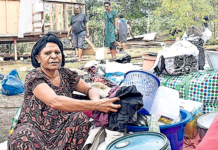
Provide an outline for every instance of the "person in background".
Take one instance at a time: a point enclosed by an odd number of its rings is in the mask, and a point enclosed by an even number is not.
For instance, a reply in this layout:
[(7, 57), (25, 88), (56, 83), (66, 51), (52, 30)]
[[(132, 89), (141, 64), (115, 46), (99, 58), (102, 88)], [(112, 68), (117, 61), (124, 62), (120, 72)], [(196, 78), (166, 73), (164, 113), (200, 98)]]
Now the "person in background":
[(110, 47), (112, 58), (116, 58), (116, 54), (115, 35), (117, 35), (117, 17), (116, 19), (117, 14), (116, 11), (111, 9), (111, 3), (109, 2), (104, 2), (104, 6), (106, 10), (104, 14), (103, 31), (103, 36), (105, 37), (104, 41), (104, 45), (107, 47)]
[(121, 12), (121, 14), (119, 14), (119, 18), (120, 18), (118, 21), (118, 41), (121, 46), (122, 47), (121, 52), (124, 52), (126, 48), (125, 42), (127, 41), (128, 27), (126, 22), (124, 18), (124, 16)]
[(127, 22), (128, 32), (129, 30), (128, 34), (129, 32), (133, 39), (134, 37), (134, 36), (132, 32), (131, 22), (133, 21), (129, 20)]
[(81, 61), (82, 59), (82, 50), (84, 45), (85, 39), (85, 37), (89, 38), (89, 34), (88, 23), (86, 15), (81, 13), (81, 9), (79, 5), (75, 5), (74, 8), (74, 15), (72, 15), (70, 24), (70, 28), (68, 33), (68, 37), (72, 32), (72, 38), (74, 46), (77, 49), (78, 53), (78, 61)]
[[(73, 71), (64, 67), (65, 63), (65, 57), (63, 51), (63, 45), (59, 38), (53, 33), (48, 33), (39, 40), (33, 47), (31, 55), (31, 60), (32, 64), (35, 68), (26, 75), (24, 99), (19, 117), (18, 122), (12, 134), (8, 138), (8, 150), (22, 150), (26, 149), (35, 150), (81, 150), (89, 134), (90, 125), (89, 118), (84, 113), (84, 111), (95, 110), (106, 113), (113, 112), (117, 112), (121, 105), (112, 104), (120, 98), (104, 99), (100, 99), (99, 93), (88, 85), (84, 80), (79, 77), (77, 72)], [(90, 100), (80, 99), (75, 99), (76, 95), (72, 92), (77, 91), (86, 94)]]

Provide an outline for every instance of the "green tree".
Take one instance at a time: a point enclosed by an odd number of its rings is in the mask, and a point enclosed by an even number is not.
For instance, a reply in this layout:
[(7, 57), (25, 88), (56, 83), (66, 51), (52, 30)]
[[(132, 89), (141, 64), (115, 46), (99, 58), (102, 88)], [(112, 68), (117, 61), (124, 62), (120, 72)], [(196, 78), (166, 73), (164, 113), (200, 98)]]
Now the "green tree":
[(161, 7), (159, 7), (153, 12), (154, 16), (154, 20), (153, 24), (157, 24), (151, 29), (160, 31), (169, 30), (176, 27), (180, 28), (184, 30), (191, 25), (196, 25), (203, 26), (203, 17), (209, 14), (207, 13), (210, 12), (211, 7), (212, 6), (208, 5), (208, 0), (200, 0), (202, 1), (196, 0), (161, 0)]

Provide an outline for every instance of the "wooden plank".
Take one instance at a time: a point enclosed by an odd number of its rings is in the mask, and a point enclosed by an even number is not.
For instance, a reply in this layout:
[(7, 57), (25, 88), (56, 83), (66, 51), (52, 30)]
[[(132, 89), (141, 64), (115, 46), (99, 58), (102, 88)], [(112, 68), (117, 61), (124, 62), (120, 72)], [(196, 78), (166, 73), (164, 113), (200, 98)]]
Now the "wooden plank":
[(90, 45), (93, 50), (95, 50), (95, 47), (93, 43), (87, 38), (85, 38), (86, 42)]
[(0, 1), (0, 7), (1, 5), (0, 14), (0, 23), (1, 21), (0, 26), (0, 34), (6, 34), (7, 33), (6, 28), (6, 21), (7, 23), (6, 14), (6, 2), (4, 1)]
[[(7, 0), (10, 1), (21, 1), (19, 0)], [(0, 1), (4, 1), (5, 3), (5, 0), (0, 0)]]
[(35, 29), (41, 29), (41, 27), (32, 27)]
[(33, 15), (42, 14), (44, 12), (34, 12)]
[(82, 5), (86, 5), (86, 3), (82, 3), (73, 1), (69, 2), (65, 1), (61, 1), (47, 0), (43, 0), (43, 3), (48, 3), (61, 4), (69, 4), (76, 5), (74, 4)]
[(9, 28), (8, 32), (11, 33), (18, 33), (19, 16), (20, 6), (20, 2), (18, 1), (9, 1), (8, 4), (8, 8), (9, 12), (8, 16), (9, 14), (8, 19)]
[(33, 23), (42, 23), (42, 20), (35, 20), (37, 21), (33, 21)]
[(95, 51), (91, 48), (84, 48), (82, 52), (83, 55), (95, 55)]

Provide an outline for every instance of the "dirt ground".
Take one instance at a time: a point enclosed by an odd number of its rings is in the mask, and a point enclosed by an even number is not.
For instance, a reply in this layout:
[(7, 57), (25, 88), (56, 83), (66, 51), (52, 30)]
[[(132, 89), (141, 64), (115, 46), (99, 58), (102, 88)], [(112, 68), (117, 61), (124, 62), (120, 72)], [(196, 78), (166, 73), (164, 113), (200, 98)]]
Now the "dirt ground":
[[(23, 95), (13, 96), (7, 96), (0, 94), (0, 143), (6, 140), (7, 140), (8, 132), (9, 131), (12, 119), (14, 117), (16, 110), (20, 107), (21, 107), (23, 100)], [(26, 68), (27, 70), (32, 68), (31, 63), (30, 61), (23, 62), (19, 61), (15, 62), (11, 61), (13, 62), (0, 62), (0, 73), (4, 75), (5, 75), (14, 69), (18, 69), (17, 70), (22, 81), (25, 81), (25, 77), (27, 73), (22, 71), (21, 72), (22, 68)], [(140, 48), (142, 49), (137, 49), (127, 50), (128, 54), (129, 54), (133, 57), (139, 56), (139, 58), (133, 59), (132, 58), (131, 63), (135, 63), (143, 61), (141, 57), (145, 52), (156, 52), (160, 50), (160, 48), (154, 48), (148, 49)], [(93, 56), (87, 55), (83, 57), (84, 61), (80, 62), (66, 63), (65, 67), (70, 68), (78, 68), (86, 64), (86, 62), (90, 61), (91, 60), (95, 60), (95, 56)], [(71, 60), (76, 59), (76, 57), (72, 58), (67, 58), (66, 60), (70, 61)], [(118, 57), (120, 57), (124, 55), (125, 54), (118, 54), (117, 58)], [(106, 58), (110, 58), (112, 56), (108, 55), (107, 54)]]
[(6, 140), (7, 140), (8, 132), (9, 131), (12, 119), (14, 117), (16, 110), (20, 107), (21, 107), (23, 100), (23, 95), (12, 96), (8, 96), (2, 95), (0, 92), (0, 143)]

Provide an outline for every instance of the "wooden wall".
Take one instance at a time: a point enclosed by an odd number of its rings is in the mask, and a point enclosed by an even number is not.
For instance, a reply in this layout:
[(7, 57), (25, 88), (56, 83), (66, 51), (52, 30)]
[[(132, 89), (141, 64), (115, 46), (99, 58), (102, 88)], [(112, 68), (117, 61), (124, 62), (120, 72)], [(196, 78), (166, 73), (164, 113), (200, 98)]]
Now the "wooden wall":
[(6, 3), (6, 0), (0, 0), (0, 34), (16, 34), (18, 33), (19, 17), (20, 5), (20, 1), (14, 1), (8, 0)]

